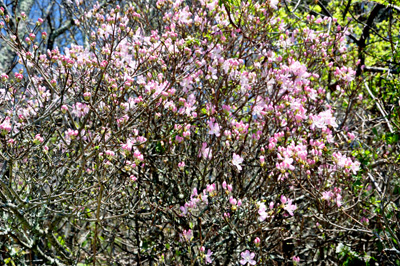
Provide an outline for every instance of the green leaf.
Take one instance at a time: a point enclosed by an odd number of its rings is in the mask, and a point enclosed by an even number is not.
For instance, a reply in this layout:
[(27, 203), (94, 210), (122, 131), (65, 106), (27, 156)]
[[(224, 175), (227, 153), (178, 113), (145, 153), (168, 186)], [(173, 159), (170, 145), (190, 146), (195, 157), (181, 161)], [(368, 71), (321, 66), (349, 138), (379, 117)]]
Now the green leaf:
[(386, 135), (386, 139), (387, 143), (391, 145), (397, 143), (399, 140), (399, 135), (394, 133), (389, 133)]
[(378, 133), (376, 128), (372, 128), (372, 133), (373, 131), (374, 135), (378, 137)]

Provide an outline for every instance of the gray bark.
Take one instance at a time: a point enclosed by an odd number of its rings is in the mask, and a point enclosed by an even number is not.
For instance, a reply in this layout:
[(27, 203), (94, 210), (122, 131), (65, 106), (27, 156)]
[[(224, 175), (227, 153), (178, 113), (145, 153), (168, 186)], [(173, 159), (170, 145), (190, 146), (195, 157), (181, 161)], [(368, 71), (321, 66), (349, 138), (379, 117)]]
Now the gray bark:
[[(10, 72), (13, 68), (13, 61), (15, 60), (16, 54), (16, 53), (9, 48), (4, 42), (0, 42), (0, 71), (1, 73), (6, 72)], [(21, 12), (25, 12), (28, 16), (31, 11), (34, 4), (34, 0), (21, 0), (19, 1), (18, 2), (18, 6), (16, 8), (16, 12), (18, 16)], [(4, 9), (6, 7), (4, 1), (5, 0), (1, 0), (0, 7), (1, 5)], [(12, 18), (14, 22), (15, 20), (15, 14), (11, 14), (7, 12)], [(11, 26), (16, 25), (13, 23), (11, 23)]]

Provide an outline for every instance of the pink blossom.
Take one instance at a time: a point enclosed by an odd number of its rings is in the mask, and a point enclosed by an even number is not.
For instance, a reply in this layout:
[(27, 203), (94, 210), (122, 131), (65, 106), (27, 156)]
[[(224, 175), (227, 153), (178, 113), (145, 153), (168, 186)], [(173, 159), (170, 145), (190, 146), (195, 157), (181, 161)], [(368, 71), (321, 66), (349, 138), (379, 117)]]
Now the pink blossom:
[(78, 137), (79, 132), (76, 130), (68, 129), (66, 132), (66, 137), (69, 137), (67, 138), (74, 139), (77, 135)]
[(240, 260), (240, 264), (242, 265), (246, 265), (248, 263), (251, 265), (256, 265), (256, 261), (254, 260), (255, 254), (254, 252), (249, 252), (251, 251), (247, 250), (246, 251), (241, 253), (242, 260)]
[(231, 205), (236, 205), (237, 204), (237, 200), (235, 198), (231, 197), (230, 196), (229, 201)]
[(260, 156), (260, 161), (261, 165), (264, 165), (265, 163), (265, 157), (264, 156)]
[(8, 117), (6, 117), (3, 122), (4, 123), (0, 124), (0, 130), (1, 130), (3, 134), (9, 133), (11, 131), (12, 127), (11, 128), (10, 118)]
[(294, 61), (289, 67), (290, 70), (293, 74), (299, 78), (306, 77), (310, 76), (310, 75), (307, 71), (307, 67), (299, 62), (300, 61)]
[(283, 164), (285, 169), (287, 169), (294, 170), (294, 166), (290, 164), (294, 163), (293, 162), (293, 159), (288, 157), (285, 157), (282, 163)]
[(114, 157), (115, 156), (115, 152), (110, 150), (106, 150), (108, 151), (105, 151), (106, 156), (110, 157)]
[(347, 134), (350, 139), (350, 140), (354, 140), (355, 139), (355, 135), (353, 133), (349, 132)]
[(342, 196), (340, 194), (336, 194), (336, 205), (339, 207), (343, 205), (342, 200)]
[(84, 116), (85, 115), (89, 112), (89, 106), (83, 103), (79, 103), (79, 102), (75, 104), (74, 107), (73, 113), (79, 118)]
[(317, 115), (310, 115), (311, 121), (312, 119), (311, 129), (314, 130), (315, 128), (316, 127), (323, 130), (327, 128), (327, 126), (337, 127), (338, 126), (336, 122), (334, 117), (332, 115), (332, 110), (327, 110), (322, 112), (321, 112)]
[(23, 79), (23, 75), (20, 73), (15, 73), (15, 76), (18, 81), (21, 81)]
[(290, 199), (289, 198), (288, 203), (289, 204), (285, 205), (284, 209), (292, 216), (294, 215), (293, 210), (294, 212), (297, 208), (297, 206), (293, 204), (292, 205), (292, 200)]
[(210, 128), (209, 134), (211, 135), (213, 134), (217, 136), (218, 138), (220, 135), (220, 128), (217, 122), (212, 121), (215, 120), (215, 119), (212, 120), (211, 121), (210, 120), (208, 124)]
[(183, 232), (181, 236), (181, 241), (191, 241), (193, 237), (193, 233), (191, 229), (187, 230), (183, 230)]
[(186, 216), (188, 213), (188, 211), (187, 206), (181, 206), (180, 209), (182, 213), (181, 214), (182, 216)]
[(144, 156), (143, 155), (139, 150), (135, 149), (134, 154), (133, 153), (134, 158), (140, 161), (143, 161), (144, 160)]
[(361, 163), (357, 161), (353, 162), (352, 162), (350, 166), (350, 168), (355, 176), (356, 173), (357, 175), (358, 170), (359, 171)]
[(242, 169), (243, 168), (239, 165), (243, 162), (244, 159), (235, 153), (233, 155), (232, 164), (236, 166), (240, 172)]
[(274, 202), (270, 202), (269, 207), (269, 208), (271, 211), (274, 207)]
[(213, 261), (211, 257), (213, 253), (209, 248), (208, 251), (206, 255), (205, 256), (206, 265), (207, 264), (213, 263), (211, 262)]
[(83, 95), (83, 96), (85, 100), (89, 100), (91, 96), (91, 93), (89, 92), (85, 92)]
[(270, 0), (269, 3), (271, 8), (276, 9), (278, 8), (279, 0)]
[(211, 0), (211, 1), (207, 3), (207, 7), (211, 12), (218, 4), (218, 0)]
[(335, 75), (344, 80), (347, 82), (354, 80), (356, 72), (352, 68), (344, 66), (341, 68), (336, 68)]
[(281, 197), (281, 201), (284, 205), (283, 209), (285, 210), (292, 216), (294, 215), (293, 210), (294, 212), (297, 208), (297, 206), (293, 204), (292, 203), (292, 199), (290, 199), (286, 198), (283, 194)]
[(39, 144), (39, 143), (43, 143), (44, 140), (43, 137), (42, 138), (40, 134), (37, 134), (35, 137), (34, 143)]
[(285, 156), (283, 159), (280, 154), (278, 154), (278, 158), (281, 157), (281, 158), (279, 158), (284, 160), (280, 163), (277, 163), (276, 165), (277, 169), (288, 170), (294, 170), (295, 168), (292, 164), (294, 160), (291, 158)]
[(5, 81), (9, 78), (7, 74), (6, 73), (2, 73), (0, 77), (1, 77), (2, 81)]
[(334, 195), (331, 191), (326, 191), (322, 193), (322, 199), (325, 200), (329, 201)]
[(121, 145), (121, 148), (124, 150), (129, 152), (130, 151), (131, 151), (133, 146), (135, 142), (133, 140), (129, 139), (128, 138), (127, 143)]
[(269, 217), (269, 216), (266, 211), (267, 209), (264, 203), (260, 202), (258, 203), (259, 207), (258, 214), (260, 215), (259, 220), (260, 221), (262, 222), (263, 221), (267, 218)]
[(203, 159), (211, 159), (212, 157), (212, 149), (211, 149), (207, 147), (207, 143), (204, 142), (202, 145), (202, 147), (200, 151), (199, 152), (199, 157), (203, 157)]
[(285, 204), (287, 202), (287, 198), (283, 195), (282, 194), (280, 199), (282, 204)]
[(240, 207), (242, 205), (242, 201), (240, 198), (237, 202), (237, 206)]
[(61, 107), (61, 111), (64, 113), (66, 113), (68, 111), (68, 107), (66, 105), (62, 105)]
[(369, 219), (365, 217), (362, 217), (360, 220), (360, 222), (364, 224), (368, 224), (369, 223)]
[(192, 17), (191, 19), (192, 13), (188, 12), (189, 8), (187, 7), (184, 8), (184, 9), (179, 12), (179, 21), (184, 24), (191, 24), (192, 22)]
[(206, 189), (207, 192), (210, 193), (214, 192), (216, 189), (216, 184), (210, 184), (212, 185), (207, 184)]

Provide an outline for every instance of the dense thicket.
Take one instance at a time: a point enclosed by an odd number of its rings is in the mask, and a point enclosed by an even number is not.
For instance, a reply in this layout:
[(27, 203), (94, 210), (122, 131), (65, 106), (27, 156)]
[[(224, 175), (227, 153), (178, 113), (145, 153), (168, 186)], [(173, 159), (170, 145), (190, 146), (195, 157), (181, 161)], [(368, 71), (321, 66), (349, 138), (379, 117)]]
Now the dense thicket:
[(304, 1), (174, 1), (160, 0), (156, 2), (105, 2), (71, 1), (40, 3), (25, 1), (0, 3), (1, 50), (3, 50), (0, 87), (0, 161), (0, 258), (8, 265), (287, 265), (295, 264), (306, 265), (400, 265), (399, 231), (399, 130), (398, 49), (399, 9), (395, 3), (351, 1), (308, 2)]

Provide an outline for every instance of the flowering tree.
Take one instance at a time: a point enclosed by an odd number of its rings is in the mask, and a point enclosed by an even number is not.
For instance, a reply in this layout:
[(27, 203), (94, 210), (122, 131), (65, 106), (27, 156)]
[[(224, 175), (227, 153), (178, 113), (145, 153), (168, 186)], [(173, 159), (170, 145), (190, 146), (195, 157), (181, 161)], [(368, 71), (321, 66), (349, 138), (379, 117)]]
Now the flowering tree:
[[(324, 262), (333, 264), (343, 260), (341, 254), (346, 251), (361, 260), (367, 261), (377, 254), (376, 242), (395, 249), (398, 232), (385, 215), (393, 241), (376, 237), (366, 209), (371, 203), (370, 173), (361, 168), (353, 148), (357, 133), (348, 130), (356, 122), (347, 101), (357, 99), (356, 90), (364, 84), (356, 76), (357, 62), (345, 46), (349, 29), (338, 27), (333, 30), (328, 26), (335, 20), (328, 17), (306, 16), (307, 25), (294, 30), (281, 12), (278, 1), (221, 2), (200, 0), (191, 2), (159, 0), (153, 8), (164, 15), (156, 30), (149, 21), (143, 5), (105, 7), (98, 4), (83, 11), (74, 23), (89, 35), (88, 45), (79, 46), (74, 44), (44, 52), (41, 46), (49, 35), (40, 28), (41, 18), (34, 28), (26, 28), (24, 38), (11, 27), (9, 17), (1, 10), (3, 32), (1, 37), (20, 58), (17, 72), (1, 75), (1, 155), (2, 165), (0, 182), (2, 258), (8, 263), (69, 265), (84, 264), (193, 265), (241, 265)], [(326, 91), (334, 80), (338, 92), (332, 96)]]

